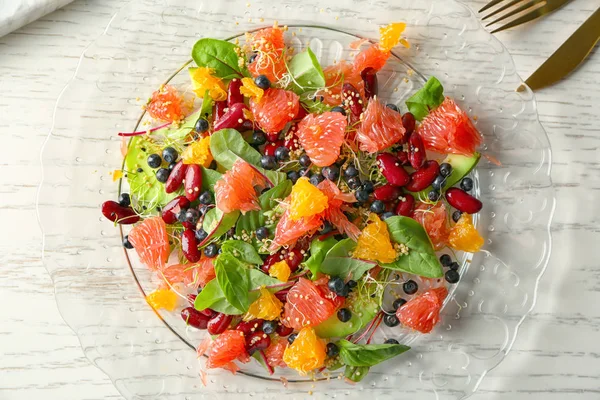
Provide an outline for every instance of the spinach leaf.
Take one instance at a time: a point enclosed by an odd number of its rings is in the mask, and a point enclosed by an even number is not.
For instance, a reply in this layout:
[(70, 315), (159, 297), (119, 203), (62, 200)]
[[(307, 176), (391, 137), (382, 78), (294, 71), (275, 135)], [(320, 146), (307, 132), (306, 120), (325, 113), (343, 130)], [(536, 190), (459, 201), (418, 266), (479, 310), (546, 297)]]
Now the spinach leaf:
[(206, 90), (203, 99), (199, 113), (199, 118), (208, 118), (211, 114), (212, 116), (212, 109), (214, 101), (210, 95), (208, 90)]
[(227, 80), (244, 76), (245, 72), (238, 63), (239, 58), (238, 53), (240, 53), (239, 46), (226, 41), (208, 38), (204, 38), (197, 41), (193, 47), (191, 55), (196, 64), (200, 67), (206, 67), (214, 69), (214, 76)]
[(438, 278), (443, 276), (443, 270), (433, 248), (430, 240), (424, 228), (418, 222), (411, 218), (400, 216), (394, 216), (385, 220), (392, 240), (397, 243), (403, 243), (408, 247), (409, 251), (408, 255), (401, 255), (397, 260), (392, 263), (380, 265), (384, 268), (402, 271), (430, 278)]
[(202, 189), (207, 190), (214, 193), (214, 186), (216, 182), (222, 178), (222, 174), (214, 170), (207, 168), (201, 167), (202, 173)]
[(326, 256), (327, 252), (339, 242), (333, 237), (331, 236), (323, 240), (315, 239), (311, 242), (310, 249), (310, 256), (304, 263), (307, 267), (311, 271), (313, 280), (316, 279), (317, 272), (321, 272), (321, 265)]
[(367, 344), (363, 345), (355, 344), (343, 339), (338, 342), (338, 346), (340, 349), (340, 358), (347, 366), (364, 367), (371, 367), (405, 352), (411, 348), (401, 344)]
[(265, 192), (259, 196), (259, 202), (263, 211), (269, 211), (278, 205), (278, 200), (281, 200), (287, 197), (291, 192), (293, 186), (292, 181), (286, 179), (272, 188)]
[(325, 86), (325, 79), (323, 71), (316, 56), (309, 47), (305, 51), (297, 54), (290, 60), (289, 66), (289, 72), (292, 78), (291, 86), (291, 90), (300, 94), (307, 91), (321, 88)]
[(215, 239), (221, 236), (234, 226), (240, 214), (237, 210), (230, 213), (224, 214), (218, 207), (214, 207), (205, 214), (203, 222), (203, 228), (208, 234), (207, 238), (201, 243), (206, 245), (210, 240)]
[(216, 311), (230, 315), (238, 315), (243, 313), (243, 312), (232, 306), (227, 300), (217, 280), (214, 279), (207, 283), (201, 292), (197, 296), (194, 305), (195, 309), (199, 310), (203, 310), (207, 308), (210, 308)]
[(429, 111), (439, 106), (444, 100), (443, 87), (437, 78), (431, 77), (424, 86), (406, 101), (406, 104), (410, 112), (414, 115), (415, 119), (421, 121), (429, 114)]
[(347, 365), (344, 372), (344, 376), (350, 380), (354, 382), (360, 382), (368, 373), (370, 369), (369, 367), (361, 367), (351, 366)]
[(248, 293), (249, 287), (248, 270), (246, 265), (237, 259), (231, 254), (227, 253), (223, 253), (216, 258), (215, 267), (216, 279), (228, 302), (239, 311), (246, 312), (250, 304)]
[(221, 244), (221, 248), (222, 254), (231, 254), (239, 260), (248, 264), (262, 265), (263, 261), (260, 256), (251, 244), (245, 242), (240, 240), (227, 240)]
[[(279, 285), (283, 283), (277, 279), (270, 276), (257, 269), (252, 269), (248, 269), (248, 274), (250, 285), (250, 290), (254, 290), (258, 289), (262, 286), (270, 286)], [(274, 293), (285, 288), (283, 285), (281, 287), (269, 288), (270, 291)]]
[(366, 260), (353, 258), (351, 255), (352, 250), (356, 247), (356, 243), (351, 239), (347, 238), (334, 245), (327, 253), (320, 267), (321, 272), (333, 276), (338, 276), (344, 278), (349, 277), (350, 279), (357, 280), (367, 271), (377, 265), (375, 262)]

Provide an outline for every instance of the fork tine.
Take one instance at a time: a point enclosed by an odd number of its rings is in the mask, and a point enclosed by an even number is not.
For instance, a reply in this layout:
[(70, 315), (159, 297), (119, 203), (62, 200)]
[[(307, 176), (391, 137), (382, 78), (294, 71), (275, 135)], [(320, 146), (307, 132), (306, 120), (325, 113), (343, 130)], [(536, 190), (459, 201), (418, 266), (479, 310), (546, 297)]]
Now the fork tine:
[(482, 21), (487, 19), (511, 7), (519, 3), (524, 0), (512, 0), (488, 14), (483, 17), (482, 16)]
[[(507, 18), (517, 14), (528, 9), (533, 6), (539, 3), (539, 1), (537, 0), (530, 0), (530, 1), (515, 9), (487, 24), (486, 27), (497, 23)], [(531, 10), (534, 11), (536, 10)]]
[(494, 33), (502, 31), (522, 24), (538, 18), (546, 14), (538, 8), (529, 13), (518, 18), (498, 28), (491, 31), (491, 33)]
[(490, 8), (503, 1), (505, 0), (491, 0), (491, 1), (481, 8), (478, 12), (481, 13)]

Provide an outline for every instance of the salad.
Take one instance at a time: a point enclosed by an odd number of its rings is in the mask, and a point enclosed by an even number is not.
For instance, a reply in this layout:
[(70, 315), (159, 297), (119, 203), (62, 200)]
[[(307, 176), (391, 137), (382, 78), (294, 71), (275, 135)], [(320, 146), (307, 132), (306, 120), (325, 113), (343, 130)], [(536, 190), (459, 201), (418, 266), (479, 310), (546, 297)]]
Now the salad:
[(180, 90), (166, 83), (154, 92), (144, 107), (152, 126), (136, 132), (122, 133), (123, 169), (115, 171), (113, 179), (126, 178), (130, 191), (102, 204), (102, 214), (115, 224), (132, 225), (123, 242), (161, 282), (146, 300), (153, 308), (179, 312), (188, 327), (208, 331), (207, 338), (198, 345), (198, 355), (205, 355), (206, 368), (222, 368), (234, 372), (254, 357), (272, 375), (277, 369), (292, 368), (302, 375), (340, 370), (350, 382), (363, 380), (370, 368), (411, 349), (390, 337), (382, 343), (373, 343), (374, 333), (383, 325), (429, 334), (440, 320), (440, 310), (451, 286), (461, 279), (454, 251), (477, 252), (485, 242), (474, 227), (472, 215), (480, 211), (483, 203), (471, 194), (474, 181), (467, 176), (479, 161), (481, 136), (467, 114), (443, 90), (442, 83), (433, 76), (401, 106), (383, 103), (378, 96), (378, 73), (385, 65), (395, 45), (410, 46), (402, 36), (406, 24), (396, 22), (381, 28), (380, 42), (372, 44), (362, 40), (352, 43), (359, 50), (351, 63), (343, 60), (323, 68), (309, 47), (299, 53), (286, 44), (286, 27), (273, 26), (246, 34), (244, 45), (204, 37), (193, 46), (189, 90)]

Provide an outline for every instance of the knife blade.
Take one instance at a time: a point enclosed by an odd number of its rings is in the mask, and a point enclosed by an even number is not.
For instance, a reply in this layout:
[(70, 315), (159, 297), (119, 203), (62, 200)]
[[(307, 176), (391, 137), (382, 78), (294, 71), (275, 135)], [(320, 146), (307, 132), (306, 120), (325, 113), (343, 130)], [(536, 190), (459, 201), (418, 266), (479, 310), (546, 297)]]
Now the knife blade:
[[(560, 80), (576, 69), (579, 64), (587, 57), (600, 38), (600, 7), (550, 56), (525, 82), (533, 91), (550, 85)], [(522, 84), (517, 90), (521, 92), (525, 88)]]

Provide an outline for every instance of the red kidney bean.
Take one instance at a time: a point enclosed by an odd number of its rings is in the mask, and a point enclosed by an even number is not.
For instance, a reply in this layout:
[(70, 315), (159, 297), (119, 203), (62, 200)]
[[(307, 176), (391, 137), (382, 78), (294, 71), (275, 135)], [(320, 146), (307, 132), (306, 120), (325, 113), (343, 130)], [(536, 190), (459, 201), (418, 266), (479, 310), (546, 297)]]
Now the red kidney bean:
[(406, 193), (401, 196), (395, 210), (395, 214), (403, 216), (410, 217), (414, 208), (415, 201), (413, 195)]
[(263, 153), (270, 156), (275, 156), (275, 152), (278, 147), (281, 147), (285, 145), (285, 142), (282, 140), (276, 140), (278, 141), (271, 142), (266, 144), (264, 148)]
[(229, 107), (226, 113), (221, 116), (214, 124), (214, 131), (218, 131), (222, 129), (226, 129), (228, 128), (235, 129), (239, 129), (243, 124), (246, 119), (244, 115), (243, 111), (248, 109), (244, 103), (237, 103)]
[(256, 331), (261, 329), (262, 325), (264, 321), (263, 319), (254, 319), (250, 321), (241, 321), (234, 329), (243, 332), (245, 336), (247, 336)]
[(374, 68), (368, 67), (361, 72), (361, 77), (364, 83), (365, 98), (369, 99), (377, 95), (378, 91), (378, 87), (377, 72)]
[(251, 354), (256, 351), (263, 350), (269, 347), (270, 343), (271, 343), (269, 335), (266, 334), (261, 330), (252, 333), (246, 337), (246, 349), (249, 354)]
[(413, 168), (418, 169), (421, 167), (426, 160), (426, 154), (424, 144), (421, 137), (418, 133), (415, 132), (410, 135), (408, 143), (409, 143), (409, 147), (408, 158), (410, 163)]
[(198, 329), (206, 329), (209, 321), (209, 317), (203, 314), (196, 310), (192, 307), (185, 307), (181, 312), (181, 316), (188, 326), (189, 325)]
[(279, 140), (279, 132), (274, 132), (276, 133), (265, 133), (265, 137), (266, 137), (268, 142), (275, 142)]
[(300, 120), (304, 118), (307, 114), (308, 116), (308, 112), (301, 104), (298, 111), (294, 119), (296, 120)]
[(173, 168), (165, 184), (165, 193), (172, 193), (179, 189), (182, 183), (185, 176), (186, 170), (187, 172), (188, 165), (184, 164), (181, 159)]
[(451, 206), (462, 212), (470, 214), (474, 214), (478, 212), (482, 209), (482, 202), (476, 198), (461, 189), (452, 187), (445, 192), (446, 199)]
[(404, 186), (410, 181), (410, 177), (407, 171), (403, 168), (399, 159), (390, 153), (380, 153), (377, 157), (378, 164), (381, 171), (384, 176), (390, 184), (397, 186)]
[(244, 101), (244, 96), (241, 94), (240, 89), (242, 85), (241, 79), (235, 78), (230, 81), (228, 89), (227, 102), (228, 107), (232, 107), (234, 104), (243, 103)]
[(225, 113), (225, 109), (229, 108), (228, 107), (227, 105), (227, 101), (217, 101), (219, 102), (215, 102), (214, 109), (214, 123), (216, 123)]
[(298, 149), (299, 149), (300, 145), (299, 144), (298, 137), (294, 134), (292, 134), (288, 133), (284, 142), (284, 146), (290, 150), (290, 151), (294, 151)]
[(165, 205), (162, 209), (162, 219), (168, 224), (174, 224), (177, 220), (177, 215), (180, 210), (189, 208), (191, 202), (184, 196), (178, 196)]
[(203, 310), (197, 310), (201, 313), (205, 315), (211, 319), (217, 316), (219, 313), (209, 308), (207, 308)]
[(190, 201), (195, 201), (199, 197), (202, 184), (202, 174), (201, 169), (199, 165), (192, 164), (188, 166), (185, 176), (185, 186), (184, 184), (185, 194), (186, 198)]
[(359, 116), (363, 110), (363, 103), (361, 95), (355, 87), (349, 83), (344, 83), (342, 87), (342, 101), (343, 105), (350, 109), (350, 110), (355, 116)]
[(182, 226), (187, 229), (195, 230), (196, 226), (195, 224), (185, 221), (183, 223), (182, 221)]
[(187, 260), (193, 263), (198, 262), (201, 257), (201, 252), (198, 248), (197, 240), (195, 236), (195, 232), (191, 229), (187, 229), (182, 233), (181, 240), (181, 245), (182, 251)]
[(409, 135), (414, 131), (416, 123), (415, 118), (413, 114), (409, 112), (408, 112), (402, 115), (402, 122), (404, 127), (406, 131), (406, 135)]
[(296, 271), (299, 267), (302, 262), (304, 257), (300, 250), (296, 248), (290, 250), (285, 253), (283, 258), (287, 263), (292, 273)]
[(399, 160), (401, 165), (406, 166), (410, 165), (408, 152), (406, 151), (401, 150), (397, 152), (398, 161)]
[(279, 336), (284, 337), (289, 335), (293, 332), (293, 328), (288, 327), (280, 323), (278, 323), (276, 330), (276, 332)]
[(402, 190), (398, 187), (390, 184), (387, 184), (382, 186), (375, 189), (373, 194), (376, 200), (380, 200), (384, 202), (389, 202), (397, 199), (402, 194)]
[(287, 289), (283, 290), (282, 290), (275, 293), (275, 297), (276, 297), (283, 303), (287, 302), (287, 297), (289, 290)]
[(195, 294), (189, 294), (186, 296), (189, 303), (193, 305), (194, 305), (197, 295)]
[(209, 320), (207, 327), (208, 333), (212, 335), (216, 335), (221, 333), (225, 331), (229, 326), (232, 320), (232, 316), (221, 313), (218, 313), (216, 316)]
[(430, 160), (425, 162), (421, 168), (414, 172), (410, 176), (410, 182), (406, 185), (406, 189), (412, 192), (417, 192), (426, 189), (433, 181), (439, 173), (439, 166), (436, 160)]
[(132, 224), (138, 222), (140, 218), (131, 207), (123, 207), (118, 203), (114, 201), (105, 201), (102, 205), (101, 210), (103, 215), (109, 220), (124, 225)]
[(240, 128), (241, 131), (249, 131), (254, 129), (254, 124), (252, 121), (248, 120), (244, 120)]

